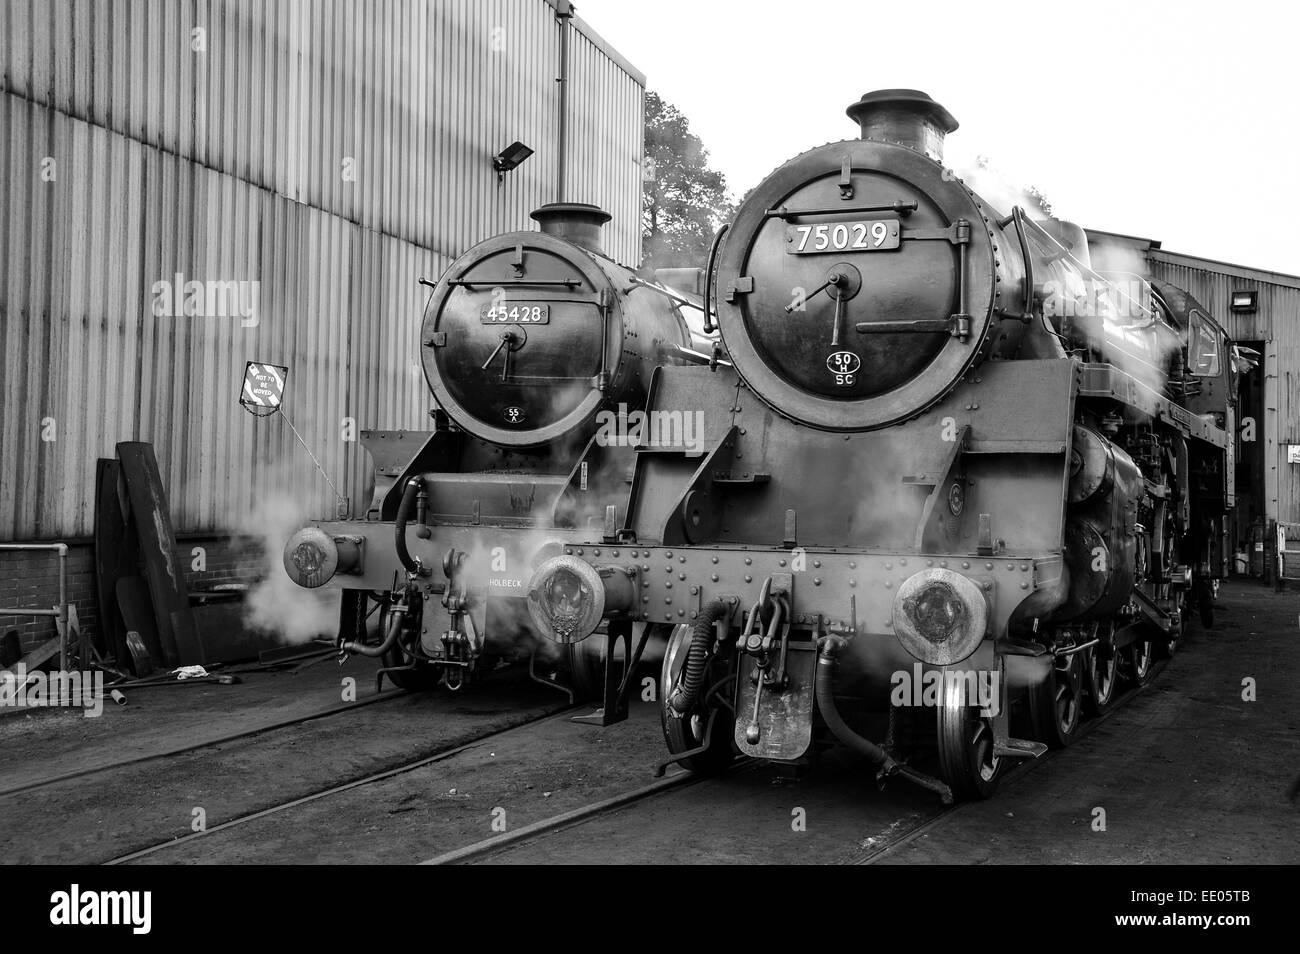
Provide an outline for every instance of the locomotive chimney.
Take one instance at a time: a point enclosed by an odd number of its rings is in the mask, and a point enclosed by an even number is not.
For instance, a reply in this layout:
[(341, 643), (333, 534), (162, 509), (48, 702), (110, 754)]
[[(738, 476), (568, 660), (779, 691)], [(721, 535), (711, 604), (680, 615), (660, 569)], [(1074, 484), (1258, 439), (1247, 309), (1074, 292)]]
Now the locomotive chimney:
[(613, 217), (594, 204), (570, 202), (558, 202), (544, 205), (531, 213), (531, 217), (540, 224), (542, 233), (570, 242), (590, 251), (603, 254), (602, 232), (604, 224)]
[(884, 89), (866, 93), (846, 110), (847, 115), (861, 126), (861, 138), (899, 143), (941, 162), (945, 135), (957, 129), (959, 124), (950, 113), (923, 91), (909, 89)]

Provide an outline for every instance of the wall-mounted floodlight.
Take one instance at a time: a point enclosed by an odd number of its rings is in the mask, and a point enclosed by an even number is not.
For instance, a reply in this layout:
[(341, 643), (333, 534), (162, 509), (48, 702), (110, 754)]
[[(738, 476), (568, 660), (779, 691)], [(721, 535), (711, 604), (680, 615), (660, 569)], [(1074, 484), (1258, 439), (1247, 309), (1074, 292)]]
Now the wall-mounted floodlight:
[(1231, 296), (1231, 311), (1235, 313), (1243, 313), (1254, 312), (1257, 307), (1257, 291), (1251, 290), (1246, 291), (1234, 291)]
[(492, 158), (493, 168), (498, 172), (498, 182), (502, 181), (505, 173), (511, 171), (520, 165), (532, 155), (535, 151), (518, 140), (503, 150)]

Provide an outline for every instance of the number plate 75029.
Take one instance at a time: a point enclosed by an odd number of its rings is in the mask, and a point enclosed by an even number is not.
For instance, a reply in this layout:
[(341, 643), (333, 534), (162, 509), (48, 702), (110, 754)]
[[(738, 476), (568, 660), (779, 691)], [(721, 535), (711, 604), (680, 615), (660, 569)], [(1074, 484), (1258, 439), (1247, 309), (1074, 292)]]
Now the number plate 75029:
[(787, 253), (794, 254), (838, 253), (898, 249), (900, 244), (900, 225), (897, 219), (790, 225), (786, 226)]

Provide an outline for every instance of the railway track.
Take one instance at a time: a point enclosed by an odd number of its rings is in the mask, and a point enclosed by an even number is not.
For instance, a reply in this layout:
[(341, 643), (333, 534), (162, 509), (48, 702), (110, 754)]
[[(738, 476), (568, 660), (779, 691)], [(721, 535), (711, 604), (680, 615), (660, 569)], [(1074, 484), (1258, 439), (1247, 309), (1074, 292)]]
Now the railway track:
[[(838, 864), (867, 865), (883, 860), (923, 835), (943, 821), (979, 803), (967, 801), (941, 807), (928, 816), (900, 829), (868, 848), (859, 848), (847, 857), (840, 859)], [(1073, 745), (1075, 745), (1122, 710), (1130, 701), (1153, 684), (1154, 680), (1144, 685), (1132, 687), (1123, 693), (1107, 711), (1084, 722), (1079, 727)], [(1001, 782), (1001, 788), (1015, 783), (1039, 767), (1052, 761), (1070, 750), (1053, 748), (1038, 758), (1020, 763), (1008, 771)]]
[[(479, 863), (568, 830), (633, 809), (652, 799), (668, 797), (699, 785), (714, 784), (758, 767), (758, 763), (741, 762), (719, 775), (704, 776), (688, 771), (681, 771), (646, 785), (474, 843), (422, 861), (422, 865), (447, 865)], [(888, 836), (869, 848), (858, 847), (832, 861), (837, 864), (872, 864), (887, 857), (950, 817), (977, 802), (963, 802), (948, 806), (936, 806), (933, 811), (895, 829), (891, 825)], [(1075, 744), (1106, 722), (1153, 683), (1149, 682), (1125, 691), (1105, 713), (1088, 720), (1080, 726)], [(1056, 748), (1036, 759), (1018, 764), (1006, 772), (1001, 785), (1013, 784), (1038, 767), (1052, 761), (1069, 750)]]
[(411, 695), (403, 689), (353, 702), (341, 704), (318, 712), (279, 721), (255, 728), (154, 753), (145, 754), (101, 765), (92, 766), (0, 789), (0, 798), (35, 791), (62, 783), (145, 763), (167, 759), (180, 755), (286, 729), (349, 712), (371, 705)]
[(705, 782), (718, 776), (701, 776), (689, 771), (680, 771), (631, 791), (592, 803), (522, 827), (425, 860), (422, 865), (443, 865), (458, 864), (482, 860), (510, 847), (540, 838), (635, 805), (657, 796)]
[(220, 832), (233, 830), (259, 820), (342, 793), (373, 784), (449, 759), (461, 753), (487, 744), (510, 733), (551, 720), (566, 718), (578, 707), (568, 705), (562, 709), (548, 712), (494, 732), (484, 734), (454, 746), (439, 750), (398, 766), (377, 772), (241, 816), (208, 828), (201, 832), (195, 832), (129, 852), (106, 861), (105, 865), (120, 865), (178, 848), (184, 845)]

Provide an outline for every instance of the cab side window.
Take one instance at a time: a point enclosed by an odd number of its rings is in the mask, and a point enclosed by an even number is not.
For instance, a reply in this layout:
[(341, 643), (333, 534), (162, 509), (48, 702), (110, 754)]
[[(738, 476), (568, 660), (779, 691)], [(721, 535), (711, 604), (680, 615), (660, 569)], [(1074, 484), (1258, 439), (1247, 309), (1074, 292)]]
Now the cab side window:
[(1214, 377), (1219, 375), (1222, 345), (1218, 331), (1201, 312), (1191, 311), (1188, 338), (1188, 366), (1191, 374), (1204, 377)]

